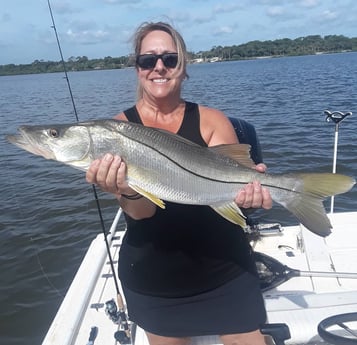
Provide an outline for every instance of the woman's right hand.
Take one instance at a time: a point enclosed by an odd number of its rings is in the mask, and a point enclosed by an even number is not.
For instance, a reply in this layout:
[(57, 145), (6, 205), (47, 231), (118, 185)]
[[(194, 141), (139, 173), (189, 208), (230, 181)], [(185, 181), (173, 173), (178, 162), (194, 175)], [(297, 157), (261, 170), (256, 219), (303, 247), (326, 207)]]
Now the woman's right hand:
[(86, 182), (98, 185), (102, 191), (114, 194), (118, 200), (120, 205), (126, 213), (134, 219), (140, 219), (152, 217), (156, 211), (156, 205), (149, 200), (143, 197), (138, 199), (130, 199), (120, 196), (123, 195), (134, 195), (138, 193), (127, 184), (126, 171), (127, 170), (125, 162), (118, 155), (114, 156), (111, 154), (106, 154), (102, 159), (98, 159), (92, 162), (86, 174)]
[(87, 182), (98, 185), (102, 191), (112, 193), (118, 197), (122, 194), (132, 195), (136, 193), (133, 189), (129, 187), (126, 178), (126, 166), (123, 160), (118, 155), (114, 156), (108, 152), (102, 159), (98, 159), (92, 162), (86, 174), (86, 178)]

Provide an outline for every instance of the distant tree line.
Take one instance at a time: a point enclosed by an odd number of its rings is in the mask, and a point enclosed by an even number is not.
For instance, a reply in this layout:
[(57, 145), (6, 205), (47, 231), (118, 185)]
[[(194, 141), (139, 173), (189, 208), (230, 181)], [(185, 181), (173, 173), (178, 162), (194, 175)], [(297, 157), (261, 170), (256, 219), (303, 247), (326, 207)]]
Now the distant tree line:
[[(128, 62), (129, 58), (125, 56), (113, 58), (111, 57), (106, 57), (102, 59), (89, 59), (85, 56), (80, 57), (70, 57), (65, 63), (65, 67), (67, 71), (84, 71), (88, 70), (111, 69), (119, 69), (128, 66)], [(22, 64), (16, 65), (14, 64), (0, 65), (0, 76), (9, 75), (28, 74), (45, 73), (64, 72), (63, 61), (52, 61), (36, 60), (30, 64)]]
[(219, 57), (223, 60), (235, 60), (259, 57), (265, 57), (270, 56), (274, 57), (281, 56), (287, 56), (308, 55), (320, 53), (330, 53), (348, 51), (357, 51), (357, 37), (353, 38), (349, 38), (341, 35), (331, 35), (323, 37), (316, 35), (312, 35), (310, 36), (297, 38), (292, 40), (287, 38), (274, 40), (275, 41), (253, 41), (243, 44), (226, 47), (218, 46), (213, 47), (210, 51), (199, 53), (206, 58)]
[[(252, 41), (241, 45), (225, 46), (213, 46), (210, 51), (190, 52), (188, 58), (192, 61), (199, 59), (203, 61), (208, 61), (213, 58), (219, 58), (219, 61), (224, 61), (248, 59), (263, 57), (273, 57), (288, 56), (307, 55), (323, 53), (332, 53), (350, 51), (357, 51), (357, 37), (349, 38), (342, 35), (329, 35), (323, 37), (319, 35), (312, 35), (293, 39), (284, 38), (271, 41)], [(109, 56), (101, 59), (89, 59), (85, 56), (80, 57), (71, 57), (65, 63), (66, 71), (81, 71), (107, 69), (117, 69), (134, 66), (134, 60), (132, 56), (113, 57)], [(44, 73), (63, 72), (63, 63), (60, 61), (52, 61), (36, 60), (30, 64), (22, 64), (18, 65), (12, 64), (0, 65), (0, 76), (8, 75), (27, 74)]]

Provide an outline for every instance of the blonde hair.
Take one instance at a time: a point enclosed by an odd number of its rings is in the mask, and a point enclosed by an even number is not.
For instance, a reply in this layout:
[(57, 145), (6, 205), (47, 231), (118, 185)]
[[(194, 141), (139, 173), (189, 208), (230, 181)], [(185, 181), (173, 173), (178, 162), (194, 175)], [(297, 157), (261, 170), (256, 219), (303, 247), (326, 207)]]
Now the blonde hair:
[[(163, 31), (169, 34), (172, 38), (178, 54), (178, 61), (175, 73), (176, 75), (183, 74), (185, 78), (188, 78), (188, 75), (186, 71), (187, 59), (187, 52), (186, 45), (180, 33), (169, 24), (164, 22), (143, 22), (137, 29), (134, 35), (134, 51), (135, 57), (140, 55), (141, 48), (142, 42), (146, 35), (153, 31)], [(140, 99), (142, 98), (143, 94), (142, 86), (138, 82), (137, 91), (137, 98)]]

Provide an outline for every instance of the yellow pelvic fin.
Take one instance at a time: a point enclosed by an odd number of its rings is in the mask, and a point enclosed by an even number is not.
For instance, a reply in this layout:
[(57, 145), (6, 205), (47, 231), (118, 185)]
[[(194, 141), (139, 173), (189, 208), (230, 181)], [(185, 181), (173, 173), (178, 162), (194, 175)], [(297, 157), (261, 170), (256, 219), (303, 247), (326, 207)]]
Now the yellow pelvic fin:
[(237, 225), (241, 226), (242, 228), (246, 227), (246, 218), (243, 214), (239, 207), (237, 206), (235, 202), (231, 202), (231, 203), (220, 205), (219, 206), (215, 205), (211, 205), (212, 208), (219, 214), (226, 219)]
[(158, 198), (154, 195), (144, 190), (138, 186), (129, 184), (131, 188), (135, 190), (138, 193), (142, 195), (151, 201), (159, 207), (163, 209), (165, 209), (165, 205), (164, 201)]

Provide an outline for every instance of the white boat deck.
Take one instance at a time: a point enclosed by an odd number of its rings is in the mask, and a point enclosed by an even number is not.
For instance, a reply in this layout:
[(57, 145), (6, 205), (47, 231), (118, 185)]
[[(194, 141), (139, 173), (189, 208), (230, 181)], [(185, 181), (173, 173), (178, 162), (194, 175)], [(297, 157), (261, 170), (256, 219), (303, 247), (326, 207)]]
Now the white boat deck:
[[(92, 243), (80, 268), (42, 345), (87, 344), (91, 327), (98, 326), (98, 333), (94, 345), (107, 344), (119, 344), (114, 338), (114, 334), (118, 329), (118, 325), (114, 324), (105, 313), (105, 302), (112, 299), (116, 300), (116, 289), (107, 257), (103, 235), (99, 235)], [(269, 323), (286, 323), (289, 327), (292, 338), (285, 344), (317, 344), (322, 341), (317, 334), (317, 325), (323, 319), (332, 315), (357, 311), (357, 279), (309, 277), (294, 277), (275, 288), (264, 293)], [(254, 245), (255, 250), (271, 256), (291, 268), (302, 271), (345, 272), (357, 273), (357, 212), (332, 214), (330, 217), (334, 228), (332, 234), (324, 240), (300, 226), (286, 227), (281, 234), (268, 235)], [(111, 252), (116, 264), (123, 232), (115, 232), (116, 223), (112, 226)], [(134, 328), (135, 345), (148, 345), (144, 332), (138, 327)], [(219, 344), (218, 337), (199, 337), (194, 339), (194, 344), (207, 345)]]
[[(357, 311), (357, 279), (314, 277), (295, 277), (274, 289), (264, 293), (269, 323), (276, 323), (284, 322), (289, 326), (292, 340), (285, 343), (290, 344), (306, 344), (309, 340), (313, 345), (321, 340), (317, 333), (317, 325), (323, 319), (329, 316), (344, 313)], [(357, 212), (334, 214), (330, 216), (333, 227), (333, 233), (327, 238), (318, 237), (303, 227), (298, 226), (286, 228), (283, 236), (267, 238), (256, 246), (255, 250), (263, 252), (277, 259), (289, 267), (305, 271), (342, 272), (357, 273), (357, 248), (356, 244), (357, 234)]]

